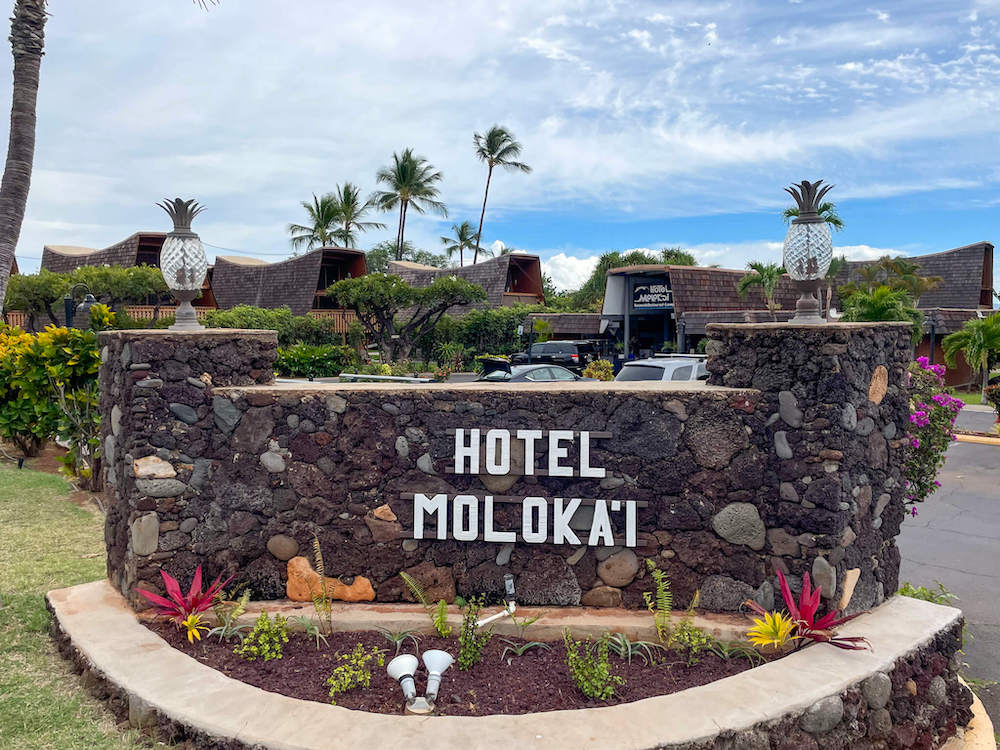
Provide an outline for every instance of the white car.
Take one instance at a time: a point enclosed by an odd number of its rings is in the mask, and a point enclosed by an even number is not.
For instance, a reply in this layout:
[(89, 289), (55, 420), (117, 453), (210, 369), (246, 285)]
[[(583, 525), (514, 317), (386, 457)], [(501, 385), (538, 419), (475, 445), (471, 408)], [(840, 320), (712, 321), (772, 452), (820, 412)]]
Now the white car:
[(645, 381), (703, 381), (708, 379), (709, 375), (705, 363), (705, 357), (676, 355), (667, 357), (657, 357), (626, 361), (623, 365), (621, 370), (615, 378), (616, 382)]

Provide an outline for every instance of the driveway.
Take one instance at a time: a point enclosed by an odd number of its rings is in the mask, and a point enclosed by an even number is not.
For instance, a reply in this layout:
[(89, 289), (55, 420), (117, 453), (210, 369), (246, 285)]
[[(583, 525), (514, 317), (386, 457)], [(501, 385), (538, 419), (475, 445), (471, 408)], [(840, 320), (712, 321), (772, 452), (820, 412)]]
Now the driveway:
[[(918, 506), (918, 517), (905, 520), (898, 542), (902, 556), (900, 581), (931, 587), (938, 581), (959, 597), (956, 605), (964, 611), (967, 621), (964, 675), (982, 680), (1000, 681), (1000, 447), (955, 442), (948, 451), (946, 463), (939, 477), (942, 487), (927, 501)], [(994, 422), (992, 413), (970, 411), (960, 414), (959, 428), (985, 430)], [(978, 690), (994, 723), (1000, 725), (1000, 684)]]

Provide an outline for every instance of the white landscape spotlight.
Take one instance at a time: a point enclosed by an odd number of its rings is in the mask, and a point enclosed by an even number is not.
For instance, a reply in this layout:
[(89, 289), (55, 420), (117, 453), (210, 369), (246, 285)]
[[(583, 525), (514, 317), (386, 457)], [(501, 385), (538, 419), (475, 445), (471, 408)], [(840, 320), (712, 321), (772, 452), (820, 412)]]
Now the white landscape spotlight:
[(426, 698), (432, 708), (438, 695), (442, 674), (454, 663), (454, 658), (448, 653), (442, 650), (433, 649), (423, 652), (423, 663), (428, 672), (428, 678), (426, 690)]
[(416, 698), (416, 689), (414, 679), (414, 674), (419, 665), (417, 657), (411, 654), (402, 654), (392, 659), (386, 667), (389, 677), (399, 682), (402, 689), (408, 705)]

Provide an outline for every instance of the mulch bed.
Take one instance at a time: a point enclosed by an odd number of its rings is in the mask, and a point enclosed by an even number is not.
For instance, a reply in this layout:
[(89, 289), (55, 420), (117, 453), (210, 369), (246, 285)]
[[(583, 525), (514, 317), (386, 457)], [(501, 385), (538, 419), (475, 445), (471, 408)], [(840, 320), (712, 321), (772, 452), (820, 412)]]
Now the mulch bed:
[[(512, 714), (595, 707), (624, 703), (684, 690), (745, 671), (751, 667), (745, 658), (722, 659), (712, 654), (703, 655), (697, 664), (689, 668), (684, 657), (666, 651), (652, 667), (635, 656), (630, 664), (611, 653), (612, 671), (627, 681), (606, 704), (588, 699), (579, 692), (567, 669), (563, 642), (550, 642), (551, 650), (532, 649), (523, 656), (500, 657), (507, 643), (497, 635), (485, 647), (483, 660), (469, 671), (460, 671), (456, 663), (444, 674), (437, 704), (438, 714), (471, 716), (495, 714)], [(336, 653), (349, 653), (357, 643), (387, 649), (386, 664), (394, 654), (394, 647), (378, 631), (334, 633), (320, 649), (303, 632), (290, 632), (282, 660), (248, 661), (232, 652), (235, 642), (225, 645), (214, 638), (190, 645), (183, 631), (171, 623), (155, 622), (147, 626), (176, 648), (230, 677), (272, 692), (301, 699), (330, 703), (326, 680), (337, 664)], [(399, 684), (389, 678), (384, 669), (373, 665), (371, 686), (336, 695), (337, 706), (379, 713), (400, 714), (405, 706)], [(437, 648), (458, 656), (458, 640), (423, 635), (419, 651)], [(423, 693), (426, 683), (426, 672), (421, 665), (416, 677), (418, 695)], [(408, 640), (400, 652), (415, 652)]]

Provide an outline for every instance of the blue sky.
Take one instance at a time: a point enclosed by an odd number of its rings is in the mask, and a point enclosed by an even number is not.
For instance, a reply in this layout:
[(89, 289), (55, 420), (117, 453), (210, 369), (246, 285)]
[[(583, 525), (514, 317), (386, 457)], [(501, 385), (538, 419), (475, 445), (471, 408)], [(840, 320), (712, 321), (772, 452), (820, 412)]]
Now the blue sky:
[[(185, 0), (52, 2), (42, 74), (35, 174), (17, 257), (24, 270), (36, 269), (43, 243), (104, 247), (137, 230), (165, 230), (170, 221), (153, 203), (166, 196), (196, 197), (209, 207), (195, 225), (208, 245), (275, 261), (289, 252), (286, 224), (304, 219), (298, 202), (348, 179), (371, 191), (376, 170), (409, 145), (443, 171), (442, 196), (450, 208), (450, 218), (412, 217), (406, 236), (433, 251), (453, 222), (477, 219), (485, 171), (472, 152), (472, 133), (502, 122), (522, 141), (533, 174), (501, 173), (494, 180), (483, 238), (541, 254), (545, 267), (564, 288), (577, 285), (603, 250), (683, 245), (703, 262), (741, 268), (749, 259), (780, 259), (785, 185), (801, 179), (828, 179), (847, 227), (834, 241), (852, 258), (876, 257), (887, 252), (917, 254), (998, 238), (1000, 167), (997, 157), (1000, 129), (1000, 1), (922, 2), (630, 2), (577, 0), (430, 3), (226, 0), (206, 14)], [(392, 229), (363, 236), (362, 249), (393, 235)]]

